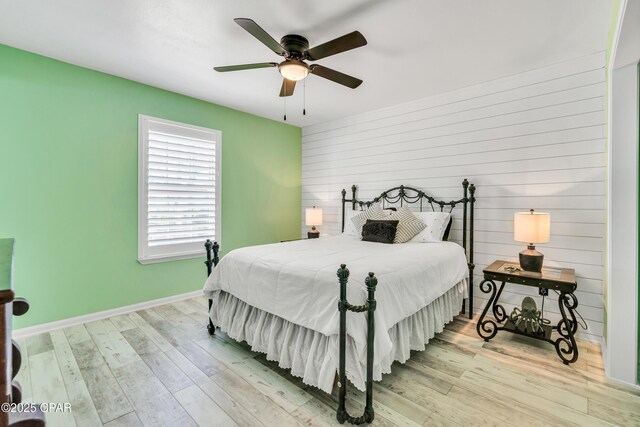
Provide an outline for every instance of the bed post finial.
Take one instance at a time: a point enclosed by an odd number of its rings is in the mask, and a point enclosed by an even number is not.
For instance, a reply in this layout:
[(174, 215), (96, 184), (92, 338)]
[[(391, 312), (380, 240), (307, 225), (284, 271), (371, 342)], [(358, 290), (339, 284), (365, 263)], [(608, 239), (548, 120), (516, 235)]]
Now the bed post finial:
[(341, 264), (340, 267), (337, 272), (337, 275), (339, 279), (340, 284), (342, 284), (342, 282), (347, 280), (349, 276), (349, 271), (346, 267), (346, 264)]
[(219, 259), (219, 245), (217, 241), (211, 242), (211, 240), (207, 239), (204, 245), (206, 250), (207, 256), (207, 260), (204, 262), (207, 267), (208, 275), (210, 275), (212, 271), (213, 267), (217, 266)]
[(365, 280), (365, 284), (367, 288), (367, 290), (371, 292), (371, 291), (375, 292), (377, 284), (378, 281), (373, 272), (368, 272), (368, 276)]
[(214, 266), (218, 266), (217, 265), (219, 262), (219, 249), (220, 247), (217, 241), (214, 241), (213, 244), (213, 260)]
[(213, 263), (212, 258), (212, 253), (213, 241), (212, 243), (210, 239), (207, 239), (204, 245), (206, 250), (206, 258), (205, 262), (204, 262), (207, 268), (207, 276), (211, 275)]
[(351, 189), (352, 191), (352, 210), (356, 210), (356, 189), (357, 189), (356, 185), (352, 185)]

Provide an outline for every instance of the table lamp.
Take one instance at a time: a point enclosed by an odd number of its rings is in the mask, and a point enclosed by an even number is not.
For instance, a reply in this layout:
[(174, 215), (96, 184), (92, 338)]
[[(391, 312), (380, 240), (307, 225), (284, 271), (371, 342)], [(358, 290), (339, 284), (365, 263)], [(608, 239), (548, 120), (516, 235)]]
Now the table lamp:
[(308, 239), (318, 238), (320, 233), (315, 227), (323, 224), (323, 220), (322, 218), (323, 212), (322, 208), (317, 208), (314, 206), (311, 208), (307, 208), (305, 211), (305, 224), (312, 227), (310, 231), (308, 231)]
[(543, 254), (535, 250), (534, 243), (544, 243), (549, 242), (550, 236), (550, 213), (535, 212), (532, 208), (529, 212), (516, 212), (514, 215), (514, 240), (520, 242), (528, 243), (527, 249), (520, 252), (519, 257), (520, 266), (523, 270), (531, 272), (541, 272), (543, 261)]

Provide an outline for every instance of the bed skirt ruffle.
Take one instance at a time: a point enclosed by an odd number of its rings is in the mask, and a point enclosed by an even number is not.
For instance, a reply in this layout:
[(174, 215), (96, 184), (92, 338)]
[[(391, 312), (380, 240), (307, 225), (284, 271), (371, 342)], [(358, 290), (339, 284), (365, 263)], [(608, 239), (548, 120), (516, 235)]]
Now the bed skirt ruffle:
[[(277, 361), (280, 367), (290, 369), (292, 375), (302, 378), (304, 383), (315, 386), (326, 392), (331, 393), (338, 367), (338, 335), (329, 336), (298, 325), (256, 308), (226, 292), (220, 292), (214, 299), (210, 315), (212, 322), (230, 337), (239, 342), (246, 341), (253, 351), (265, 353), (268, 360)], [(392, 350), (386, 355), (376, 355), (376, 363), (374, 367), (374, 380), (381, 380), (381, 374), (391, 372), (391, 365), (395, 360), (404, 363), (409, 358), (411, 350), (423, 351), (429, 340), (442, 330), (460, 311), (463, 299), (467, 296), (467, 280), (465, 279), (447, 292), (419, 311), (394, 325), (388, 331), (392, 344)], [(348, 379), (359, 389), (364, 391), (366, 374), (366, 352), (358, 351), (352, 338), (347, 335), (347, 345), (346, 370)]]

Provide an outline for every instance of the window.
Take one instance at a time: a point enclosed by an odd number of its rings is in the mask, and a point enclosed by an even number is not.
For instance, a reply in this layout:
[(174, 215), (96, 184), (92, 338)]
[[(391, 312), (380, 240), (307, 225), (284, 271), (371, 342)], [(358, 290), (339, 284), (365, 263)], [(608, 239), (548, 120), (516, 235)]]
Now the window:
[(204, 249), (203, 244), (206, 239), (220, 240), (220, 169), (221, 135), (220, 131), (139, 115), (138, 250), (138, 261), (143, 264), (177, 259), (190, 258), (201, 255)]

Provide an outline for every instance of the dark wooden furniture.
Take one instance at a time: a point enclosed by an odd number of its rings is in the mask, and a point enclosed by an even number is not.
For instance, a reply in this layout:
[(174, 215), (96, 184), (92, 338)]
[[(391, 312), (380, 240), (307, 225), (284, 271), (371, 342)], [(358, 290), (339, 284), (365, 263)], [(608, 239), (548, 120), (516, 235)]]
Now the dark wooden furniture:
[[(374, 418), (373, 399), (373, 371), (375, 324), (373, 316), (377, 303), (374, 297), (377, 283), (374, 273), (370, 272), (365, 281), (368, 293), (367, 303), (356, 307), (346, 300), (346, 288), (349, 275), (349, 271), (343, 263), (337, 273), (340, 285), (340, 297), (338, 301), (338, 309), (340, 313), (339, 350), (339, 382), (337, 420), (341, 423), (362, 424), (372, 422)], [(398, 204), (402, 207), (406, 204), (413, 204), (421, 210), (429, 207), (435, 212), (438, 207), (441, 212), (447, 207), (451, 213), (455, 207), (462, 207), (462, 245), (468, 258), (469, 278), (469, 284), (468, 313), (470, 320), (473, 315), (473, 276), (474, 222), (475, 186), (465, 178), (462, 183), (463, 190), (462, 199), (447, 201), (438, 200), (421, 190), (405, 186), (398, 186), (384, 192), (372, 200), (366, 201), (358, 200), (356, 195), (357, 187), (352, 185), (352, 199), (346, 199), (346, 189), (341, 190), (342, 202), (342, 231), (344, 232), (346, 208), (347, 203), (351, 204), (353, 210), (369, 207), (375, 203), (382, 203), (383, 207)], [(366, 402), (363, 414), (358, 417), (350, 416), (346, 409), (346, 374), (345, 370), (346, 334), (346, 317), (347, 311), (358, 312), (367, 312), (367, 358), (366, 381)], [(208, 276), (219, 261), (219, 243), (207, 240), (205, 244), (207, 256), (205, 263)], [(210, 334), (214, 334), (215, 328), (210, 318), (207, 327)], [(462, 312), (465, 313), (465, 305), (463, 301)], [(209, 312), (213, 301), (209, 300)]]
[[(507, 261), (497, 260), (483, 270), (484, 278), (480, 285), (480, 291), (491, 295), (477, 323), (477, 332), (487, 342), (496, 335), (498, 331), (504, 330), (518, 334), (528, 336), (554, 344), (557, 353), (565, 365), (578, 360), (578, 348), (575, 341), (575, 335), (578, 324), (576, 320), (575, 311), (578, 305), (578, 301), (574, 293), (577, 287), (574, 269), (543, 267), (541, 273), (528, 272), (520, 269), (517, 263)], [(539, 288), (540, 295), (547, 296), (550, 289), (559, 292), (558, 304), (562, 318), (556, 326), (542, 325), (542, 329), (538, 334), (526, 329), (521, 325), (517, 327), (510, 319), (503, 306), (498, 303), (501, 294), (506, 283), (535, 287)], [(492, 310), (493, 318), (486, 318), (488, 310)], [(557, 338), (552, 338), (554, 332), (557, 332)], [(495, 282), (501, 282), (499, 289)]]
[(37, 406), (31, 405), (27, 408), (20, 407), (22, 397), (20, 384), (14, 379), (20, 369), (21, 361), (20, 349), (17, 343), (11, 339), (12, 323), (12, 315), (23, 315), (29, 310), (28, 302), (22, 298), (15, 298), (12, 285), (13, 269), (14, 239), (0, 239), (0, 390), (0, 426), (40, 427), (45, 425), (44, 415)]

